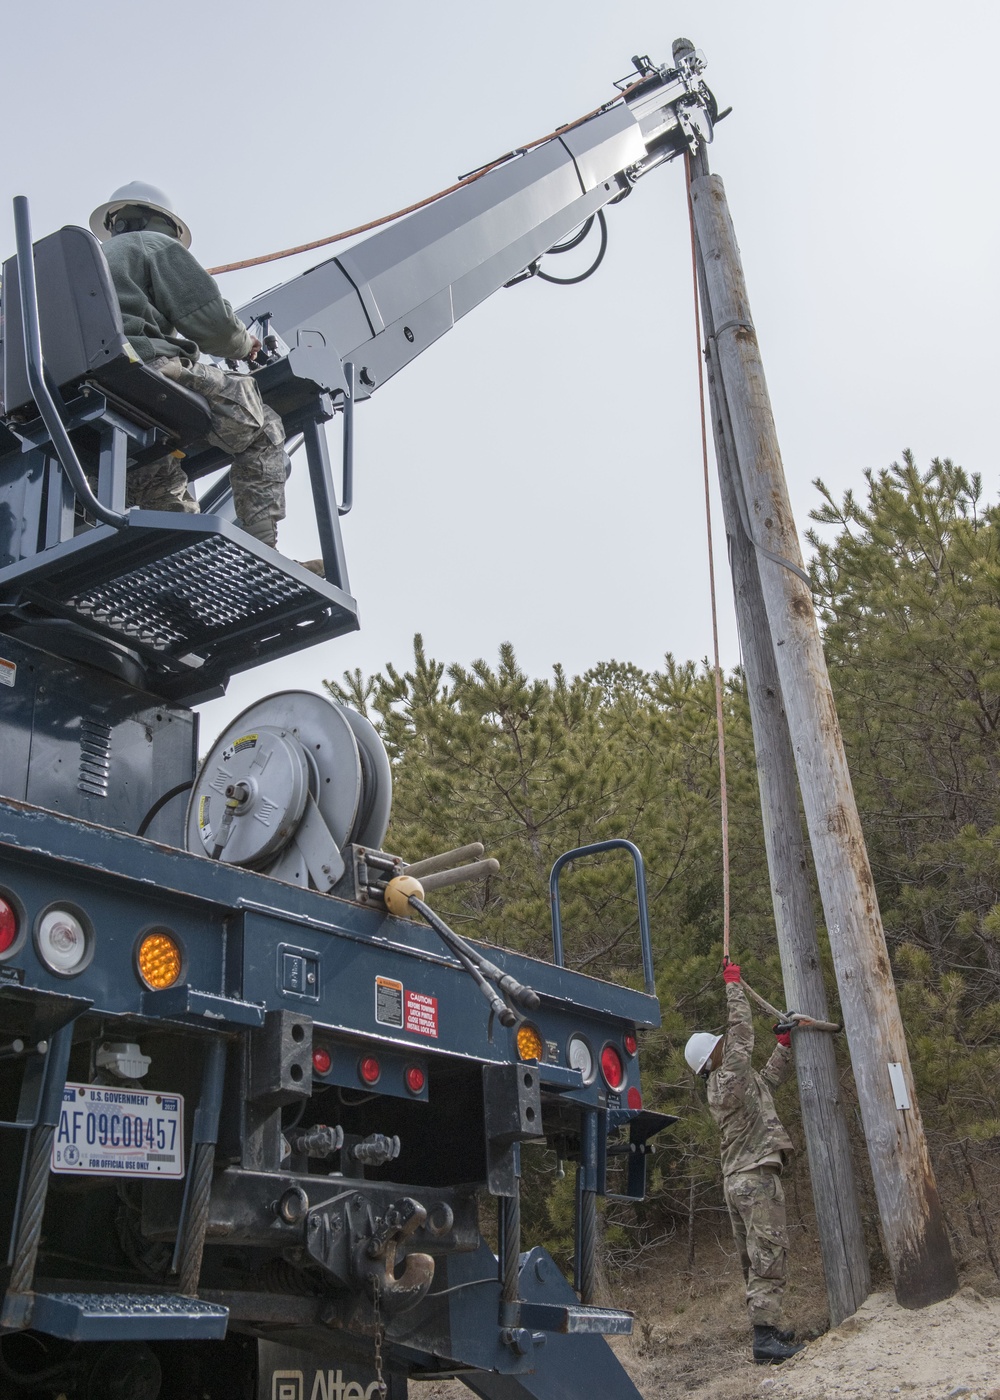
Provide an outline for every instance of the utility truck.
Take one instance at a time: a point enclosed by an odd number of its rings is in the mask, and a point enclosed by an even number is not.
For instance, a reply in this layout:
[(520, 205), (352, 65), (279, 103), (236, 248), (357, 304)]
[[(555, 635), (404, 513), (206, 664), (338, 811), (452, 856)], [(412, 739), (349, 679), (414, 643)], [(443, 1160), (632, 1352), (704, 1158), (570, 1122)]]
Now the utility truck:
[[(616, 1164), (618, 1194), (641, 1200), (652, 1136), (672, 1120), (643, 1108), (637, 1033), (659, 1023), (641, 854), (624, 840), (564, 854), (552, 868), (553, 956), (549, 962), (459, 939), (433, 910), (434, 889), (495, 871), (479, 846), (443, 853), (385, 851), (393, 773), (377, 731), (365, 717), (318, 695), (295, 691), (266, 696), (229, 725), (200, 762), (196, 703), (223, 694), (233, 674), (357, 628), (339, 522), (353, 500), (354, 409), (486, 298), (513, 282), (552, 274), (544, 256), (606, 234), (606, 216), (652, 169), (710, 141), (717, 114), (700, 53), (682, 39), (664, 66), (643, 59), (596, 112), (462, 180), (454, 190), (252, 301), (239, 312), (264, 345), (256, 382), (306, 459), (326, 573), (321, 578), (245, 534), (234, 517), (222, 453), (205, 445), (206, 401), (138, 361), (128, 342), (100, 243), (87, 229), (66, 226), (33, 243), (26, 199), (15, 200), (17, 252), (4, 263), (0, 327), (0, 956), (0, 1394), (13, 1400), (337, 1400), (406, 1395), (408, 1381), (455, 1375), (482, 1397), (636, 1396), (605, 1337), (630, 1331), (631, 1316), (596, 1300), (597, 1206)], [(565, 967), (559, 901), (564, 867), (609, 845), (634, 861), (644, 990), (610, 984)], [(520, 1147), (543, 1140), (577, 1172), (574, 1279), (520, 1235)], [(199, 515), (126, 509), (127, 472), (176, 451), (202, 490)], [(343, 460), (335, 474), (325, 433), (332, 419), (343, 418)]]

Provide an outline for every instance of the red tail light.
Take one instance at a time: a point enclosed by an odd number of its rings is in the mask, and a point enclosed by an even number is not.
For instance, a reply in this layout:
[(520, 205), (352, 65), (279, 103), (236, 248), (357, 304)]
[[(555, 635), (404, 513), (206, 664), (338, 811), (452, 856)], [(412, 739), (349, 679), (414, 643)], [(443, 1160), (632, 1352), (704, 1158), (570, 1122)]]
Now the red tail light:
[(15, 943), (19, 930), (18, 926), (19, 922), (16, 909), (6, 898), (0, 895), (0, 954), (6, 953)]
[(419, 1066), (409, 1066), (405, 1072), (405, 1079), (406, 1085), (409, 1091), (414, 1094), (419, 1094), (423, 1091), (426, 1080), (424, 1072)]
[(381, 1070), (380, 1063), (375, 1056), (367, 1056), (361, 1059), (359, 1066), (359, 1075), (366, 1084), (373, 1085), (380, 1079)]
[(638, 1044), (636, 1035), (632, 1032), (627, 1032), (624, 1037), (624, 1047), (629, 1056), (634, 1056), (637, 1052)]
[(624, 1080), (624, 1068), (622, 1058), (615, 1046), (608, 1044), (603, 1049), (601, 1055), (601, 1068), (605, 1079), (610, 1088), (619, 1089)]
[(329, 1051), (323, 1048), (317, 1047), (313, 1052), (312, 1058), (314, 1071), (319, 1074), (324, 1074), (328, 1073), (332, 1065), (332, 1057)]
[(628, 1090), (627, 1097), (627, 1105), (630, 1110), (640, 1110), (642, 1107), (642, 1098), (641, 1093), (637, 1087), (632, 1087)]

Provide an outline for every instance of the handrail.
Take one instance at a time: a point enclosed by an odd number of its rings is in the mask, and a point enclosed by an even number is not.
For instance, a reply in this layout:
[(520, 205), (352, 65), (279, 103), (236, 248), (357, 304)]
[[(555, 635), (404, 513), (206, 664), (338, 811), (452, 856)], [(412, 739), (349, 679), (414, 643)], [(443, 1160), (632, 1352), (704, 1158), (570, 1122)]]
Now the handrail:
[(28, 200), (23, 196), (15, 196), (13, 202), (18, 273), (24, 350), (28, 382), (35, 402), (60, 462), (69, 479), (77, 498), (88, 512), (106, 524), (119, 528), (128, 526), (127, 516), (104, 506), (93, 493), (45, 379)]
[(561, 967), (565, 966), (564, 958), (559, 891), (560, 873), (566, 864), (579, 858), (613, 849), (624, 849), (631, 855), (634, 866), (640, 937), (646, 994), (655, 995), (655, 983), (643, 856), (635, 844), (622, 838), (615, 838), (570, 850), (559, 857), (553, 865), (549, 881), (553, 942), (553, 963)]

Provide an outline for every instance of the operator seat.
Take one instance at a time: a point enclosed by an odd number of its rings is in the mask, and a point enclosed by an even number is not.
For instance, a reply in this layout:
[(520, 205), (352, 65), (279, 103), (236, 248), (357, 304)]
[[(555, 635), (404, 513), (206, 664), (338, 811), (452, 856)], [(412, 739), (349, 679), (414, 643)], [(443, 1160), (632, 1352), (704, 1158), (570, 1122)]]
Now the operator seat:
[[(130, 454), (132, 462), (162, 455), (204, 437), (210, 425), (210, 409), (204, 398), (159, 374), (139, 360), (124, 334), (120, 308), (101, 245), (89, 230), (67, 225), (34, 244), (41, 337), (47, 371), (65, 400), (91, 385), (139, 426), (161, 430), (154, 448)], [(3, 265), (3, 296), (0, 305), (0, 412), (17, 425), (36, 417), (25, 361), (16, 256)]]
[[(13, 631), (26, 642), (77, 661), (93, 662), (163, 698), (190, 703), (224, 693), (231, 674), (358, 628), (357, 604), (350, 594), (322, 424), (333, 415), (328, 395), (315, 383), (297, 408), (296, 426), (304, 436), (327, 577), (321, 578), (247, 534), (222, 512), (225, 482), (216, 482), (205, 514), (126, 509), (128, 467), (184, 449), (189, 479), (228, 466), (230, 457), (205, 443), (212, 419), (207, 401), (139, 361), (124, 333), (120, 310), (101, 244), (88, 230), (68, 226), (34, 244), (33, 269), (38, 304), (41, 351), (29, 382), (27, 356), (36, 354), (35, 336), (25, 337), (16, 257), (4, 262), (0, 321), (0, 636)], [(19, 248), (29, 247), (26, 205), (15, 203)]]

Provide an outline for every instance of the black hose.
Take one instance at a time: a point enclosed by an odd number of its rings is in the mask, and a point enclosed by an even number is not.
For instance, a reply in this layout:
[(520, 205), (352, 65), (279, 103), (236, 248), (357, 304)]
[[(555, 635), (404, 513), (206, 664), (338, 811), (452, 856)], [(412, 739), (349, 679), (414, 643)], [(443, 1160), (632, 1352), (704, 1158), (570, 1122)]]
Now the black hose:
[(548, 249), (545, 255), (558, 255), (569, 251), (578, 246), (586, 237), (594, 223), (595, 215), (591, 215), (584, 222), (577, 231), (562, 242), (554, 245)]
[(456, 934), (419, 897), (411, 896), (409, 902), (427, 921), (473, 979), (502, 1024), (509, 1027), (517, 1023), (517, 1015), (490, 984), (477, 964), (478, 958), (474, 951)]
[[(599, 223), (601, 234), (600, 246), (594, 261), (590, 267), (582, 273), (572, 277), (564, 278), (553, 276), (542, 271), (540, 267), (536, 269), (535, 275), (545, 281), (558, 285), (574, 285), (580, 283), (590, 277), (600, 266), (606, 253), (608, 243), (607, 222), (603, 210), (599, 210), (596, 216)], [(568, 249), (557, 246), (556, 251), (565, 251)], [(583, 227), (587, 228), (591, 220)]]
[(193, 779), (177, 785), (161, 795), (142, 819), (135, 834), (140, 837), (144, 836), (148, 828), (165, 805), (177, 796), (193, 787)]
[(517, 1023), (517, 1015), (495, 989), (493, 984), (523, 1006), (533, 1009), (540, 1005), (538, 994), (532, 989), (521, 984), (486, 959), (460, 937), (421, 899), (411, 895), (409, 902), (430, 924), (473, 978), (503, 1025), (509, 1027)]

